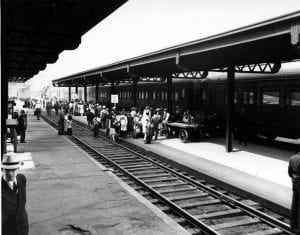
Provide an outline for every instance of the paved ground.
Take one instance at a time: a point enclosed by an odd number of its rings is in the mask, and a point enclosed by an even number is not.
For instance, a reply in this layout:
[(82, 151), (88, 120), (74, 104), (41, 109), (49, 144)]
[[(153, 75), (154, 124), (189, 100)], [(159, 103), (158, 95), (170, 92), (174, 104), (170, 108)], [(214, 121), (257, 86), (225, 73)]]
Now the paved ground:
[(53, 234), (175, 234), (187, 234), (181, 228), (134, 191), (119, 180), (103, 167), (97, 163), (64, 136), (58, 136), (56, 131), (42, 120), (38, 121), (30, 114), (26, 139), (27, 143), (19, 145), (19, 157), (25, 162), (21, 172), (27, 176), (27, 208), (29, 216), (30, 230), (30, 235)]
[[(234, 151), (231, 153), (227, 153), (225, 147), (225, 140), (220, 138), (214, 139), (209, 139), (199, 142), (182, 143), (178, 138), (168, 139), (162, 137), (158, 140), (151, 143), (153, 144), (144, 144), (142, 138), (136, 139), (128, 138), (127, 140), (148, 150), (163, 156), (168, 159), (188, 167), (196, 171), (213, 177), (228, 184), (236, 186), (244, 191), (252, 193), (262, 200), (266, 200), (282, 208), (285, 213), (289, 214), (292, 196), (291, 181), (287, 173), (288, 163), (289, 158), (294, 154), (294, 152), (277, 149), (251, 143), (247, 146), (242, 146), (234, 143)], [(75, 119), (80, 121), (86, 123), (86, 117), (75, 116)]]

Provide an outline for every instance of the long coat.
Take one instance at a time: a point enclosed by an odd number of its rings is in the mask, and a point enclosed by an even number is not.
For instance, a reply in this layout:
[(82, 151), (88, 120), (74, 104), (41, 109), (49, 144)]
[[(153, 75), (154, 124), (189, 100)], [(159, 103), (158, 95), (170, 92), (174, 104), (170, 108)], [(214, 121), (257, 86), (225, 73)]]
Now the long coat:
[(28, 218), (27, 213), (25, 208), (26, 200), (26, 179), (24, 175), (18, 173), (17, 178), (17, 183), (18, 193), (13, 192), (11, 188), (10, 188), (2, 177), (2, 186), (1, 184), (2, 190), (2, 235), (28, 235), (29, 231)]

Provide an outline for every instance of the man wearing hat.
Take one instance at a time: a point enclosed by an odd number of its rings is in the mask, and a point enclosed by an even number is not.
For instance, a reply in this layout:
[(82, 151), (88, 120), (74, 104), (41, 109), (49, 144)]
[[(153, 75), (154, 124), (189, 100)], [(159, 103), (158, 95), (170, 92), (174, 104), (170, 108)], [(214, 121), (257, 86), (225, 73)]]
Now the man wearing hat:
[(2, 177), (2, 182), (1, 186), (2, 192), (2, 235), (28, 235), (29, 231), (28, 218), (27, 213), (25, 208), (26, 200), (26, 177), (22, 174), (18, 174), (18, 170), (21, 166), (16, 153), (10, 152), (5, 154), (4, 154), (1, 167), (3, 172)]

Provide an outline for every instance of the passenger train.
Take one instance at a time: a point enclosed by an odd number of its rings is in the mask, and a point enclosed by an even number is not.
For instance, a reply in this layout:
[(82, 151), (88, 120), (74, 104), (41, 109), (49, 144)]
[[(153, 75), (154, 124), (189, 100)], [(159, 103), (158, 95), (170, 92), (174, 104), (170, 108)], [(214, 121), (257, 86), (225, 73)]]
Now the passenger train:
[[(296, 72), (287, 71), (274, 74), (236, 74), (234, 98), (234, 104), (235, 116), (237, 116), (242, 109), (245, 109), (249, 123), (249, 129), (252, 134), (262, 134), (271, 139), (273, 139), (278, 136), (289, 138), (300, 138), (300, 71)], [(217, 114), (219, 127), (221, 131), (225, 132), (226, 114), (226, 74), (220, 74), (213, 73), (213, 76), (208, 75), (207, 79), (173, 79), (172, 86), (173, 91), (172, 95), (173, 107), (179, 106), (183, 110), (189, 109), (193, 113), (200, 111), (211, 114), (213, 113)], [(137, 108), (143, 109), (147, 105), (154, 108), (167, 107), (167, 82), (140, 82), (138, 83), (136, 92), (137, 100)], [(121, 83), (116, 86), (116, 90), (119, 96), (119, 101), (118, 106), (128, 108), (132, 107), (132, 83)], [(110, 86), (103, 86), (99, 88), (99, 98), (98, 103), (105, 104), (109, 104), (110, 100)], [(88, 89), (88, 100), (95, 100), (95, 87)]]

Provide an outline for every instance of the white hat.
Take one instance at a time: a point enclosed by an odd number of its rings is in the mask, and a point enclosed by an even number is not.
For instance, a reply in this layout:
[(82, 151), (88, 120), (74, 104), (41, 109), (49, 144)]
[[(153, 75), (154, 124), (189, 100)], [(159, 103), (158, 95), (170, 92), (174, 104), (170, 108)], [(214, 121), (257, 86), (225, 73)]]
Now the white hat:
[(18, 157), (16, 153), (12, 152), (9, 152), (3, 155), (2, 165), (1, 168), (6, 169), (19, 169), (20, 167), (20, 160), (19, 162)]

